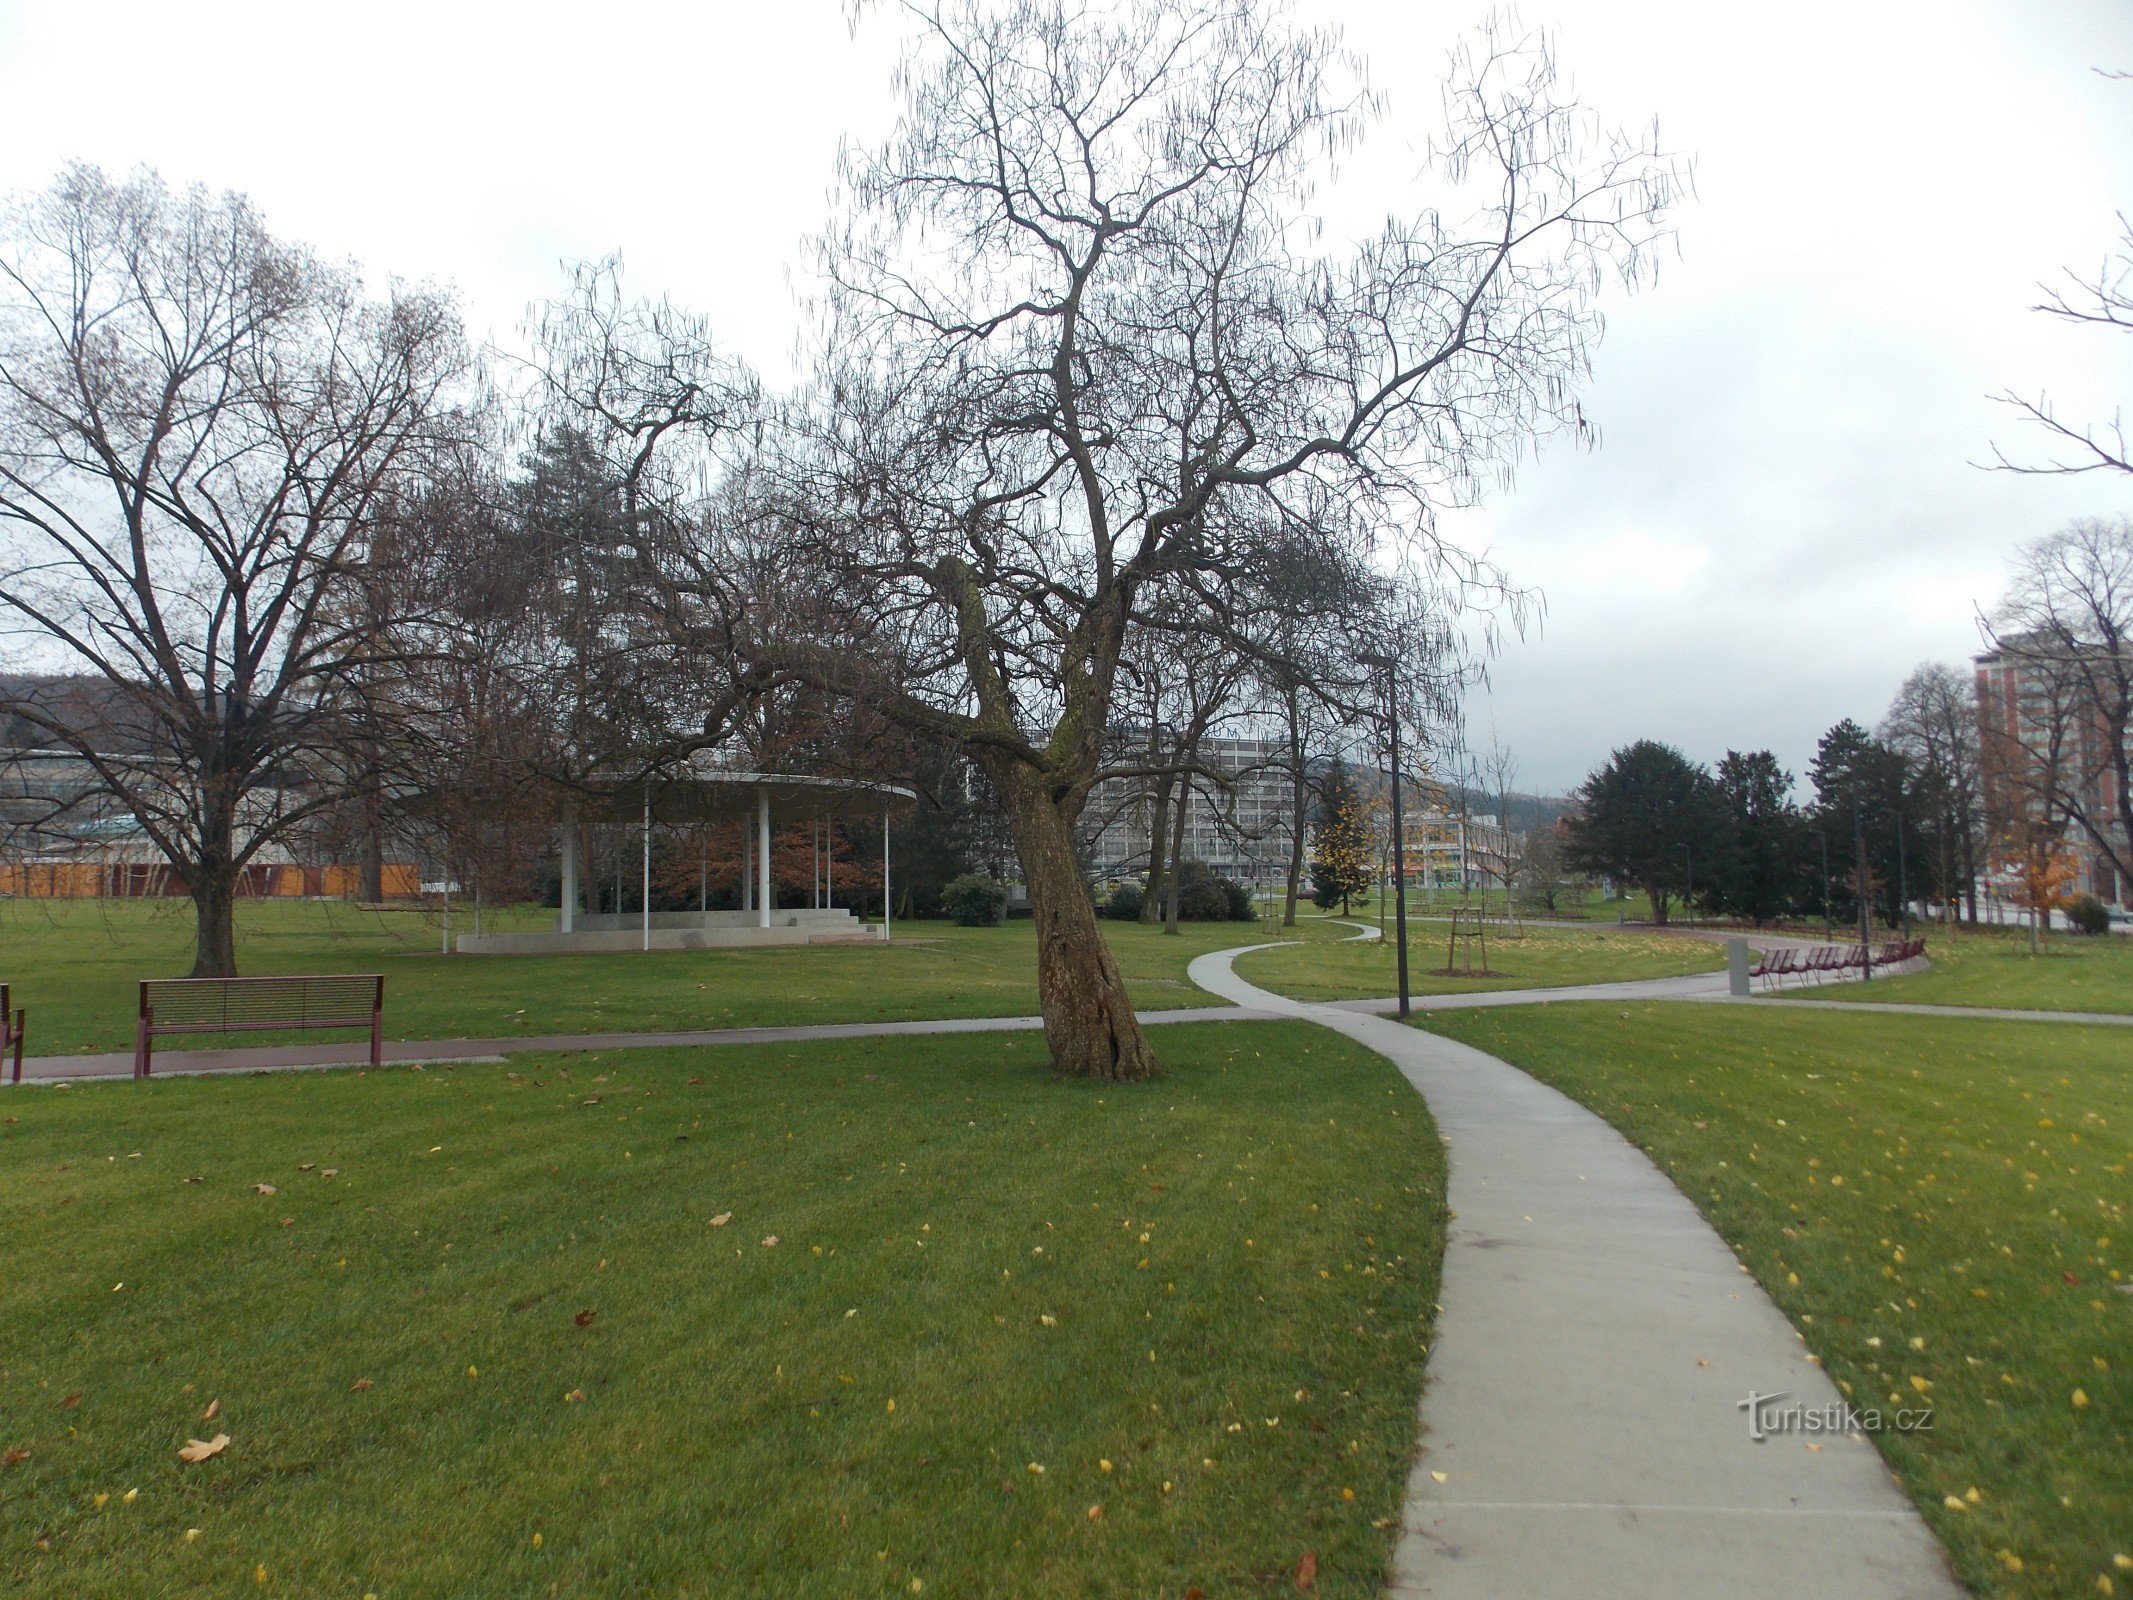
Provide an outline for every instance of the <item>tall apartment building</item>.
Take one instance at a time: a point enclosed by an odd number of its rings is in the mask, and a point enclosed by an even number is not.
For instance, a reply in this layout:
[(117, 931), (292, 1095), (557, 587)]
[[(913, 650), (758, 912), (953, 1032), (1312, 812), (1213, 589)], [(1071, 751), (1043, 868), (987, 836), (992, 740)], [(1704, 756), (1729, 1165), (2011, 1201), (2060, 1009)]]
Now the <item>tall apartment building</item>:
[[(2067, 688), (2069, 661), (2064, 654), (2037, 640), (2009, 639), (2003, 647), (1974, 657), (1980, 724), (1980, 776), (1987, 819), (2015, 816), (2043, 782), (2045, 769), (2056, 765), (2063, 783), (2078, 789), (2084, 810), (2094, 817), (2115, 817), (2119, 809), (2118, 777), (2108, 749), (2111, 732), (2102, 717)], [(2111, 861), (2075, 826), (2069, 825), (2066, 842), (2083, 862), (2081, 887), (2108, 904), (2125, 905), (2133, 895), (2133, 883), (2122, 882)], [(2126, 843), (2122, 826), (2108, 831), (2122, 857)]]

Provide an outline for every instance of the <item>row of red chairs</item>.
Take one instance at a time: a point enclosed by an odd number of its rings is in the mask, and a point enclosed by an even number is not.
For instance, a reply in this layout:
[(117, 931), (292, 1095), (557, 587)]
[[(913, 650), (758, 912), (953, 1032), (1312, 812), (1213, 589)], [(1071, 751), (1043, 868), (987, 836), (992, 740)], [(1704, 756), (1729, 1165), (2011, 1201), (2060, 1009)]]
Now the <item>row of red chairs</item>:
[(1789, 977), (1798, 977), (1803, 983), (1822, 980), (1824, 976), (1873, 967), (1893, 966), (1922, 956), (1926, 948), (1924, 938), (1883, 941), (1870, 948), (1861, 944), (1842, 945), (1786, 946), (1762, 951), (1750, 974), (1776, 987)]

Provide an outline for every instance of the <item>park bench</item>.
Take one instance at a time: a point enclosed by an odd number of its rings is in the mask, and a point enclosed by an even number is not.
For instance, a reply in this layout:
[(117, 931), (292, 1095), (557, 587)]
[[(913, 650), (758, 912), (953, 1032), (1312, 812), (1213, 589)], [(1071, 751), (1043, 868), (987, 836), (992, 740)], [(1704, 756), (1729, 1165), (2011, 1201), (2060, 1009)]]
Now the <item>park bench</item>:
[(141, 980), (134, 1076), (141, 1079), (150, 1075), (154, 1037), (166, 1034), (368, 1028), (370, 1066), (381, 1065), (383, 975), (315, 975), (238, 978)]
[(17, 1083), (21, 1081), (24, 1053), (25, 1012), (12, 1009), (10, 985), (0, 983), (0, 1060), (11, 1060), (11, 1081)]

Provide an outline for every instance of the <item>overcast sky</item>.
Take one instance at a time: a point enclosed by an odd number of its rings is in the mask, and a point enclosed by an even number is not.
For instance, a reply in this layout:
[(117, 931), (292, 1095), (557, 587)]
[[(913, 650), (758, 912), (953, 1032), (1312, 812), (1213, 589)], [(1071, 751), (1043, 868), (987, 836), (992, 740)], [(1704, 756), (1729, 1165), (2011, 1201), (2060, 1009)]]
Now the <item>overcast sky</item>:
[[(1694, 159), (1697, 189), (1656, 288), (1614, 300), (1586, 409), (1603, 431), (1598, 452), (1551, 449), (1486, 505), (1445, 525), (1545, 595), (1545, 623), (1499, 656), (1471, 719), (1515, 751), (1527, 786), (1564, 790), (1621, 742), (1659, 736), (1703, 759), (1765, 745), (1802, 771), (1823, 728), (1847, 714), (1872, 724), (1913, 664), (1966, 658), (2015, 545), (2077, 516), (2133, 513), (2133, 480), (2020, 478), (1976, 470), (1996, 439), (2016, 454), (2031, 442), (1990, 393), (2047, 389), (2070, 413), (2105, 415), (2133, 388), (2133, 351), (2029, 313), (2040, 279), (2100, 261), (2133, 194), (2133, 88), (2093, 69), (2133, 67), (2133, 7), (2124, 0), (1806, 0), (1778, 9), (1645, 0), (1536, 0), (1522, 16), (1557, 28), (1562, 58), (1586, 99), (1620, 121), (1659, 119), (1665, 142)], [(790, 374), (804, 283), (801, 239), (823, 221), (837, 144), (886, 127), (895, 28), (878, 17), (850, 36), (841, 0), (470, 4), (84, 3), (0, 0), (0, 188), (40, 186), (70, 157), (248, 191), (278, 231), (388, 274), (456, 285), (475, 333), (508, 342), (528, 302), (557, 288), (559, 260), (623, 250), (632, 287), (701, 308), (733, 347), (774, 378)], [(1415, 204), (1414, 179), (1446, 45), (1483, 7), (1396, 0), (1311, 1), (1311, 12), (1338, 20), (1394, 106), (1385, 140), (1342, 191), (1357, 217)]]

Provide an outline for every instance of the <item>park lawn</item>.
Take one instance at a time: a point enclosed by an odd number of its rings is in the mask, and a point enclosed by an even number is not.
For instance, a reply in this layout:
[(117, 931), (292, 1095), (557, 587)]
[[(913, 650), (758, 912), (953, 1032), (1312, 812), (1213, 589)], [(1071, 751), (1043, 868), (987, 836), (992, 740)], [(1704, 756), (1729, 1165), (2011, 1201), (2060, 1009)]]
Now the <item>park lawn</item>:
[[(237, 939), (240, 970), (248, 974), (377, 971), (386, 975), (385, 1035), (395, 1039), (450, 1039), (1034, 1014), (1037, 1008), (1033, 925), (1026, 919), (974, 930), (934, 921), (899, 924), (894, 944), (547, 956), (443, 956), (435, 917), (412, 911), (366, 911), (340, 902), (240, 901)], [(146, 901), (0, 901), (0, 980), (12, 983), (14, 1004), (27, 1008), (29, 1047), (34, 1055), (131, 1049), (139, 978), (185, 974), (192, 960), (190, 903)], [(1185, 923), (1176, 937), (1139, 924), (1103, 923), (1137, 1004), (1155, 1009), (1222, 1004), (1186, 979), (1186, 965), (1199, 953), (1254, 942), (1263, 925)], [(492, 927), (546, 927), (554, 913), (512, 907)], [(157, 1049), (228, 1045), (227, 1037), (179, 1035)], [(1353, 931), (1316, 922), (1301, 930), (1305, 938), (1337, 938)]]
[(1817, 998), (1847, 1001), (1895, 1001), (1981, 1007), (2133, 1013), (2133, 938), (2122, 936), (2081, 937), (2062, 932), (2052, 934), (2038, 955), (2029, 954), (2027, 930), (2012, 928), (1973, 930), (1923, 929), (1932, 968), (1921, 973), (1860, 985), (1830, 985), (1808, 991)]
[(1606, 1117), (1658, 1163), (1716, 1226), (1858, 1407), (1934, 1406), (1931, 1433), (1879, 1433), (1877, 1441), (1973, 1590), (1996, 1596), (2133, 1594), (2133, 1506), (2133, 1177), (2133, 1042), (2121, 1029), (1724, 1006), (1638, 1004), (1435, 1013), (1424, 1024), (1517, 1064)]
[[(1491, 927), (1486, 948), (1491, 977), (1444, 976), (1449, 923), (1410, 921), (1410, 989), (1415, 994), (1459, 993), (1474, 990), (1523, 989), (1665, 977), (1719, 970), (1725, 965), (1725, 949), (1716, 942), (1618, 930), (1559, 929), (1526, 924), (1521, 938), (1505, 940)], [(1389, 935), (1385, 940), (1331, 942), (1321, 937), (1308, 943), (1257, 952), (1239, 959), (1235, 969), (1249, 981), (1292, 998), (1315, 1001), (1375, 998), (1392, 995), (1397, 987), (1395, 951)]]
[[(513, 1065), (226, 1076), (8, 1092), (0, 1129), (0, 1453), (0, 1591), (12, 1597), (250, 1593), (412, 1597), (480, 1594), (878, 1596), (1262, 1595), (1315, 1555), (1318, 1595), (1375, 1596), (1386, 1573), (1409, 1462), (1443, 1240), (1442, 1153), (1427, 1114), (1388, 1063), (1306, 1024), (1230, 1023), (1166, 1027), (1161, 1078), (1132, 1088), (1053, 1078), (1037, 1039), (999, 1035), (517, 1057)], [(222, 1455), (186, 1466), (178, 1447), (228, 1433)]]

